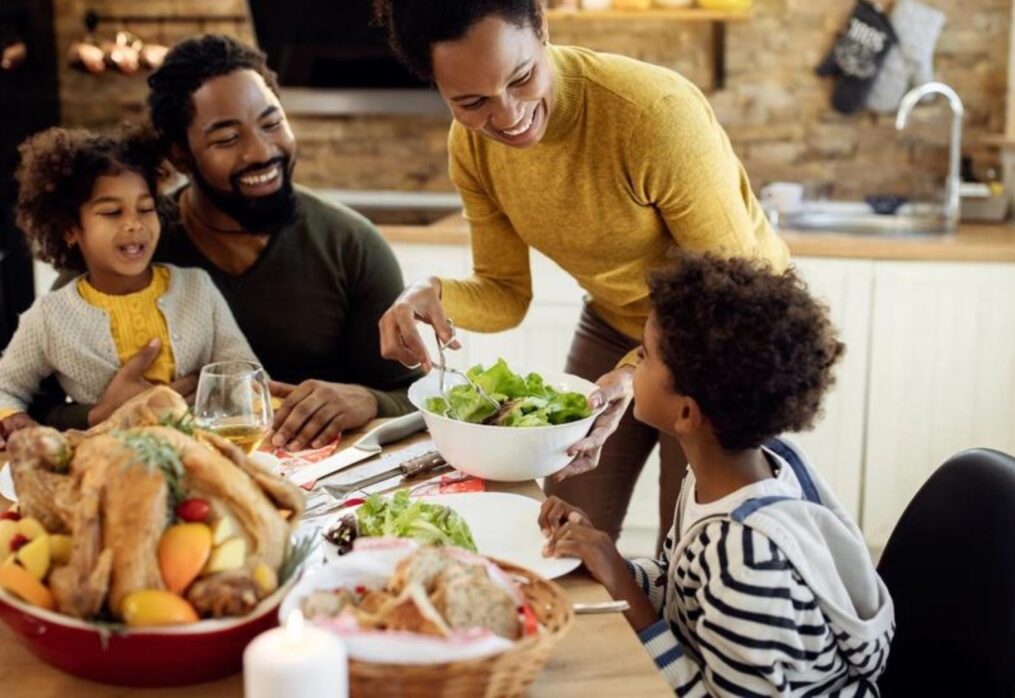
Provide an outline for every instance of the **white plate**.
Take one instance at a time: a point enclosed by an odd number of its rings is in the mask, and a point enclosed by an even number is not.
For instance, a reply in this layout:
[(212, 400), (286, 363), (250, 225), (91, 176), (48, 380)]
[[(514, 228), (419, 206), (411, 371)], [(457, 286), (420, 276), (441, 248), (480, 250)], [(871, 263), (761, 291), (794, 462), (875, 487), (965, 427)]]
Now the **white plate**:
[[(450, 507), (464, 518), (471, 531), (479, 553), (486, 556), (500, 559), (530, 570), (550, 580), (569, 573), (580, 565), (580, 560), (573, 558), (544, 558), (542, 552), (545, 542), (538, 525), (538, 516), (541, 506), (539, 502), (529, 497), (507, 493), (480, 492), (426, 496), (421, 500)], [(327, 559), (335, 559), (337, 555), (336, 547), (325, 541), (324, 547)], [(329, 522), (329, 529), (340, 517), (349, 513), (351, 509), (342, 512), (340, 516)]]
[(12, 472), (9, 463), (4, 463), (0, 471), (0, 496), (12, 502), (17, 502), (17, 496), (13, 480)]

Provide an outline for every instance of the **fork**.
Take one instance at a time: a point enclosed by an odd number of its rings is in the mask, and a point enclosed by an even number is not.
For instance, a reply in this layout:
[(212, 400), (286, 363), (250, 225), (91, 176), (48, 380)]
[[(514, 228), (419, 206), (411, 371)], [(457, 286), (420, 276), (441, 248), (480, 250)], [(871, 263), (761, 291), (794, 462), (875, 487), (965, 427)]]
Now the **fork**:
[(468, 374), (457, 369), (446, 367), (445, 351), (455, 339), (455, 328), (452, 320), (448, 317), (447, 321), (451, 332), (451, 336), (447, 343), (442, 342), (435, 328), (435, 333), (440, 361), (439, 367), (439, 387), (441, 396), (446, 395), (446, 373), (450, 373), (461, 376), (480, 396), (497, 410), (502, 406), (498, 402), (487, 394), (479, 384), (474, 381)]

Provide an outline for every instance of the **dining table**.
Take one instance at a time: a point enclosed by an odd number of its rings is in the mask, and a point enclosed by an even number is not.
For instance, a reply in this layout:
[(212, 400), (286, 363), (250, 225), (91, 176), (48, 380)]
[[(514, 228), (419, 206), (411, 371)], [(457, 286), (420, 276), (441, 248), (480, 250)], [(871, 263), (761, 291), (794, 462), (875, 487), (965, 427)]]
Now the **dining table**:
[[(673, 691), (663, 679), (622, 613), (577, 614), (571, 628), (555, 649), (550, 660), (531, 686), (527, 696), (557, 698), (604, 696), (673, 696)], [(6, 698), (122, 698), (128, 696), (143, 698), (238, 698), (243, 695), (242, 673), (213, 682), (170, 688), (141, 688), (100, 684), (78, 678), (47, 665), (29, 652), (7, 626), (0, 623), (0, 694)], [(598, 603), (610, 601), (610, 597), (605, 588), (581, 567), (555, 580), (573, 603)], [(518, 494), (541, 501), (545, 497), (537, 482), (530, 480), (519, 482), (484, 482), (484, 491)], [(389, 455), (418, 446), (428, 437), (424, 432), (384, 447)], [(359, 432), (344, 434), (341, 448), (354, 444)], [(396, 490), (402, 483), (397, 479), (385, 484), (386, 491)], [(0, 496), (0, 512), (11, 504)], [(382, 422), (376, 421), (364, 427), (363, 434)]]

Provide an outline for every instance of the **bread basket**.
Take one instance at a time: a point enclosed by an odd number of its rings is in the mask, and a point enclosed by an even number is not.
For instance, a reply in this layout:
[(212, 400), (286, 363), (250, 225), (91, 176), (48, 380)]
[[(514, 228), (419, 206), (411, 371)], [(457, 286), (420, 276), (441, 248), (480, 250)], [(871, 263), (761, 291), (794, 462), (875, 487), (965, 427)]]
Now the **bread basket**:
[(523, 568), (497, 560), (493, 560), (501, 569), (514, 578), (540, 624), (540, 632), (519, 641), (505, 652), (479, 659), (432, 664), (408, 664), (365, 662), (351, 659), (349, 663), (350, 696), (396, 696), (403, 698), (498, 698), (523, 695), (548, 662), (556, 646), (568, 631), (573, 621), (572, 603), (559, 586)]

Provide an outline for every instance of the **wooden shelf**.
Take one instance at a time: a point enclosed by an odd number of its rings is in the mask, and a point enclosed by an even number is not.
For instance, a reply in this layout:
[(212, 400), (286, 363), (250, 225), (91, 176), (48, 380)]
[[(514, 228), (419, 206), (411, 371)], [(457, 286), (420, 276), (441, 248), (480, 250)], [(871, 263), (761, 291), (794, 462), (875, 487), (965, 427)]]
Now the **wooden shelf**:
[(609, 21), (646, 20), (674, 23), (695, 23), (710, 24), (712, 33), (713, 75), (712, 88), (717, 91), (723, 89), (726, 83), (726, 63), (725, 59), (727, 23), (748, 20), (751, 15), (750, 9), (742, 10), (715, 10), (699, 8), (652, 8), (641, 10), (630, 9), (576, 10), (555, 8), (546, 10), (546, 15), (550, 21), (561, 20), (576, 20), (580, 21), (597, 20)]
[(742, 21), (749, 18), (751, 10), (713, 10), (698, 8), (653, 8), (642, 10), (615, 9), (597, 10), (567, 10), (558, 8), (546, 10), (546, 16), (550, 19), (601, 20), (626, 20), (647, 19), (680, 22), (715, 22)]

